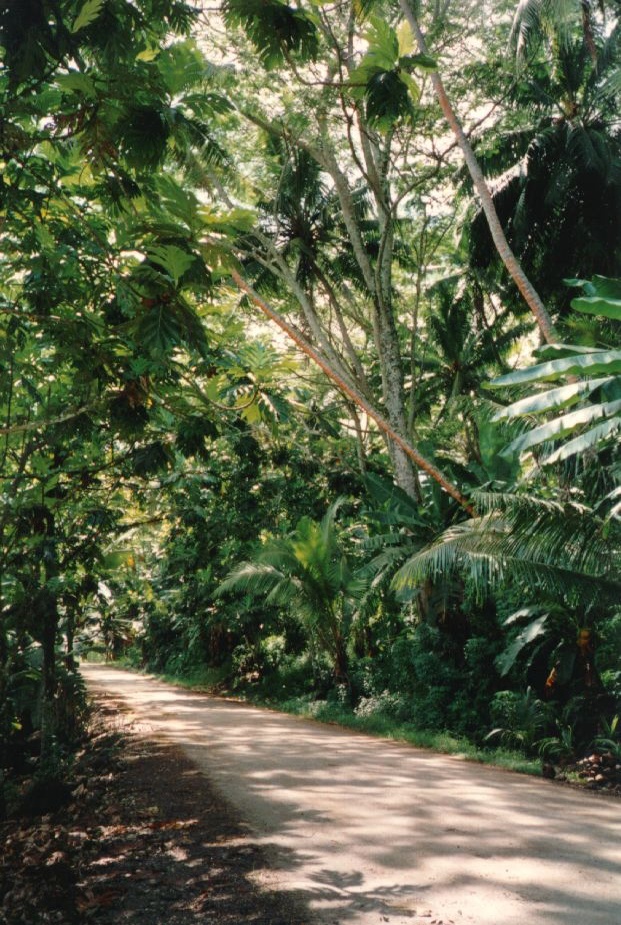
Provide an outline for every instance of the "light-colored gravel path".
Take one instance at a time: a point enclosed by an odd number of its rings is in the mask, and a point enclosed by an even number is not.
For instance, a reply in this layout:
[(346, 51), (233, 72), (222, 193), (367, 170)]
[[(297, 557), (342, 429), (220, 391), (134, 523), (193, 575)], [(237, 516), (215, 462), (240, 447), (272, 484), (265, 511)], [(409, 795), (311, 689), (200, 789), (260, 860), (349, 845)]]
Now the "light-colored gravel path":
[(245, 822), (252, 837), (266, 848), (270, 868), (256, 871), (257, 882), (299, 893), (313, 911), (316, 922), (334, 925), (432, 925), (621, 925), (621, 800), (576, 792), (543, 780), (523, 777), (246, 705), (187, 692), (152, 679), (100, 665), (81, 666), (88, 685), (122, 698), (130, 709), (129, 717), (142, 731), (165, 736), (183, 747)]

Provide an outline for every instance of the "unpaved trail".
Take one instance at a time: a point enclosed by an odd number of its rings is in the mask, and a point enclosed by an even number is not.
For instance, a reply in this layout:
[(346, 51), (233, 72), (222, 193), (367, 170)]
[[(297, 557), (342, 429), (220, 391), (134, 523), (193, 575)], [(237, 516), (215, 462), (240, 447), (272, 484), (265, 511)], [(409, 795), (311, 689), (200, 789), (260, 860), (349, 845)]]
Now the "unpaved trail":
[(528, 778), (241, 704), (185, 691), (149, 678), (99, 665), (81, 666), (88, 685), (122, 698), (130, 709), (129, 717), (142, 731), (173, 740), (200, 767), (247, 826), (253, 840), (264, 847), (270, 860), (269, 870), (256, 870), (257, 883), (296, 893), (312, 911), (314, 922), (335, 925), (431, 925), (597, 925), (621, 925), (621, 800), (570, 790), (540, 779)]

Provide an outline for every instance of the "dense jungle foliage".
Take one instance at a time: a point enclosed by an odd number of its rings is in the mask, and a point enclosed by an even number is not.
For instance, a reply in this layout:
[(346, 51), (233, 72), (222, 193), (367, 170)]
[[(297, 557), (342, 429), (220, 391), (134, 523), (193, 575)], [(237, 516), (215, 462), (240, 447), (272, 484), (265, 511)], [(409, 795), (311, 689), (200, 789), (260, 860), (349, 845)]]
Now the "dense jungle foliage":
[(274, 702), (322, 705), (461, 736), (479, 745), (507, 745), (555, 761), (578, 757), (599, 744), (620, 756), (621, 650), (621, 34), (619, 2), (346, 0), (225, 0), (214, 7), (183, 0), (1, 0), (0, 5), (0, 491), (0, 762), (3, 802), (16, 772), (58, 777), (80, 731), (85, 698), (76, 659), (91, 652)]

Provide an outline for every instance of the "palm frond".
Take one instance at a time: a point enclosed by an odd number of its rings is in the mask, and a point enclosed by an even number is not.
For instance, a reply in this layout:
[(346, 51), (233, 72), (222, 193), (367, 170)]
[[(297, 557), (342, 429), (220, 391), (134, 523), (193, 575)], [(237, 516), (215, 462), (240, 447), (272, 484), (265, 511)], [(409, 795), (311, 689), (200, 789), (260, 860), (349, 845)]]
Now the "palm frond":
[(523, 56), (534, 35), (538, 30), (541, 23), (542, 13), (545, 0), (520, 0), (515, 13), (510, 34), (510, 42), (515, 48), (519, 59)]
[(510, 37), (510, 41), (516, 51), (518, 60), (522, 60), (530, 47), (545, 37), (549, 37), (556, 42), (559, 49), (566, 47), (580, 22), (580, 5), (573, 0), (520, 0), (513, 21)]
[(283, 607), (289, 604), (299, 596), (300, 592), (300, 582), (293, 576), (284, 576), (276, 582), (265, 598), (265, 603), (271, 605), (278, 607)]
[(477, 492), (476, 503), (483, 512), (479, 517), (452, 527), (442, 533), (435, 543), (412, 555), (396, 574), (393, 583), (397, 590), (415, 586), (425, 578), (460, 572), (468, 574), (480, 591), (510, 580), (533, 588), (542, 587), (563, 597), (572, 591), (584, 599), (621, 594), (621, 575), (619, 569), (619, 555), (621, 551), (621, 533), (612, 537), (599, 516), (586, 506), (546, 501), (530, 496)]
[(277, 584), (285, 579), (283, 573), (272, 565), (266, 563), (245, 561), (234, 568), (216, 589), (215, 597), (218, 598), (229, 592), (245, 593), (254, 596), (266, 594), (274, 590)]
[[(547, 455), (545, 463), (559, 462), (592, 449), (600, 450), (621, 430), (621, 401), (618, 397), (621, 384), (621, 349), (587, 349), (570, 345), (555, 345), (543, 349), (544, 362), (528, 368), (514, 371), (497, 379), (492, 385), (508, 386), (551, 382), (570, 376), (592, 377), (532, 394), (509, 405), (498, 412), (495, 419), (511, 419), (528, 414), (556, 412), (556, 416), (513, 441), (505, 452), (520, 452), (551, 441), (565, 440), (562, 446)], [(621, 300), (619, 296), (619, 281), (596, 277), (592, 281), (570, 280), (571, 284), (581, 286), (586, 294), (572, 300), (572, 307), (584, 315), (599, 315), (617, 322), (621, 319)], [(597, 400), (567, 413), (565, 409), (583, 399), (595, 396)]]
[[(550, 464), (568, 459), (572, 455), (579, 454), (602, 447), (604, 442), (616, 436), (621, 429), (621, 413), (617, 413), (614, 417), (601, 423), (567, 442), (546, 458), (546, 462)], [(617, 401), (609, 405), (621, 405)], [(598, 410), (603, 408), (608, 406), (599, 406)]]

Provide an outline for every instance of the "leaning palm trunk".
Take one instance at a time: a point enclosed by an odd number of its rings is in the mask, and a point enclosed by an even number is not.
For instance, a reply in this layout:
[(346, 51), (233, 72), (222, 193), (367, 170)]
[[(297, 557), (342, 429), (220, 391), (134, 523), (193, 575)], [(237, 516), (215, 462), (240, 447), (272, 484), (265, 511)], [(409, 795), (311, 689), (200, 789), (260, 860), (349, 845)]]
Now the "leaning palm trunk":
[[(454, 134), (457, 142), (464, 156), (465, 162), (480, 200), (496, 250), (510, 275), (534, 316), (546, 342), (555, 344), (558, 340), (551, 317), (534, 287), (524, 272), (508, 242), (497, 213), (492, 196), (470, 143), (446, 93), (442, 79), (437, 71), (432, 71), (431, 76), (432, 84), (442, 111)], [(420, 53), (428, 55), (425, 39), (409, 0), (400, 0), (400, 6), (415, 36)]]

